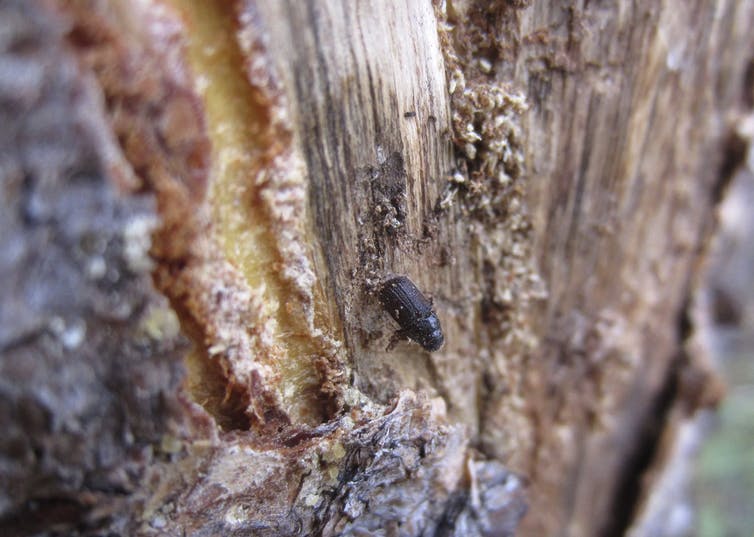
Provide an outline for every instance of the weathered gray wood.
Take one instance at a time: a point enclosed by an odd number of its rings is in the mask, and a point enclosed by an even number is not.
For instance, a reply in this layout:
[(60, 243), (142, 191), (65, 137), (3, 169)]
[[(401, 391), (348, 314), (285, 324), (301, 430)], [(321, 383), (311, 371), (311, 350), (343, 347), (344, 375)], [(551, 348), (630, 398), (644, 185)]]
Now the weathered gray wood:
[[(728, 114), (743, 104), (745, 58), (735, 59), (734, 51), (751, 50), (751, 6), (733, 2), (677, 6), (666, 3), (555, 6), (537, 1), (524, 7), (456, 1), (451, 8), (439, 3), (440, 30), (453, 119), (448, 115), (440, 80), (421, 66), (434, 64), (434, 36), (424, 37), (426, 11), (420, 6), (387, 5), (331, 2), (299, 9), (297, 3), (262, 5), (279, 71), (291, 77), (286, 85), (307, 163), (313, 216), (327, 265), (331, 293), (338, 302), (358, 387), (384, 401), (405, 385), (439, 394), (447, 402), (451, 418), (467, 425), (483, 451), (533, 479), (533, 508), (546, 515), (527, 518), (532, 534), (552, 533), (564, 525), (577, 534), (612, 533), (626, 527), (640, 502), (643, 474), (655, 455), (663, 431), (673, 431), (676, 421), (664, 422), (684, 390), (677, 385), (688, 376), (706, 375), (685, 352), (689, 307), (699, 262), (714, 221), (714, 208), (730, 172)], [(408, 343), (387, 354), (383, 346), (391, 328), (370, 293), (373, 280), (406, 273), (436, 299), (448, 342), (443, 351), (429, 356)], [(503, 102), (486, 107), (483, 99), (492, 93)], [(450, 142), (456, 142), (457, 157), (447, 157)], [(480, 137), (463, 137), (467, 125)], [(417, 117), (403, 118), (402, 113), (416, 109)], [(505, 128), (494, 130), (496, 116)]]

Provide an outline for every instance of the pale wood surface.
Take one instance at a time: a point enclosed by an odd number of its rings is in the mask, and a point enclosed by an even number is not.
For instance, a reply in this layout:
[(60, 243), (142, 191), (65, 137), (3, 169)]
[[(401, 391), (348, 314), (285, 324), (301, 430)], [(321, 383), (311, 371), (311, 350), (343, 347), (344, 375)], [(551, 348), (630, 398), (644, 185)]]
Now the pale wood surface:
[[(338, 304), (358, 387), (384, 401), (402, 387), (430, 390), (446, 399), (451, 418), (466, 425), (479, 448), (532, 479), (533, 507), (545, 516), (530, 516), (525, 524), (533, 534), (551, 533), (564, 524), (576, 534), (612, 533), (630, 522), (643, 478), (664, 429), (678, 425), (664, 421), (683, 394), (678, 384), (693, 360), (685, 355), (687, 309), (722, 187), (729, 179), (727, 144), (744, 91), (745, 51), (751, 50), (752, 7), (745, 3), (620, 3), (613, 6), (556, 6), (536, 1), (522, 9), (457, 2), (448, 14), (450, 45), (444, 73), (438, 73), (437, 42), (425, 5), (386, 5), (324, 3), (305, 10), (262, 7), (269, 23), (271, 50), (281, 73), (290, 72), (289, 96), (307, 163), (314, 224), (325, 259), (330, 292)], [(372, 281), (393, 273), (408, 275), (434, 297), (447, 335), (447, 347), (431, 356), (408, 344), (386, 354), (384, 335), (392, 329), (369, 292)], [(492, 85), (512, 99), (521, 96), (529, 112), (500, 107), (471, 118), (478, 131), (484, 116), (501, 115), (514, 124), (514, 133), (483, 133), (476, 158), (463, 161), (465, 146), (449, 118), (443, 76), (455, 85), (459, 69), (465, 82), (450, 99), (451, 111), (465, 118)], [(494, 141), (523, 156), (522, 168), (503, 167), (509, 182), (503, 195), (496, 190), (498, 168), (484, 168)], [(391, 228), (383, 219), (384, 191), (397, 190), (398, 223)], [(486, 174), (459, 187), (450, 183), (454, 172), (483, 169)], [(542, 277), (548, 298), (538, 301), (540, 289), (536, 276)], [(458, 141), (458, 160), (448, 155), (452, 141)], [(440, 205), (449, 193), (455, 194), (448, 209)], [(498, 212), (478, 210), (488, 202)], [(519, 231), (531, 221), (532, 233)]]

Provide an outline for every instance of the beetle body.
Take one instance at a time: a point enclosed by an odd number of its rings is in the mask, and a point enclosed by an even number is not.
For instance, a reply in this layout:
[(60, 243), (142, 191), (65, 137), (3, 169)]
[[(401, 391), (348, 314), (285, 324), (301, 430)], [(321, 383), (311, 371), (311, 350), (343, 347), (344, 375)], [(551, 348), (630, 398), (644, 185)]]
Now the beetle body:
[(406, 337), (418, 343), (426, 350), (431, 352), (439, 349), (444, 344), (444, 337), (439, 319), (433, 310), (431, 302), (423, 295), (410, 279), (404, 276), (399, 276), (390, 279), (384, 283), (379, 293), (380, 302), (401, 328), (396, 334), (400, 337)]

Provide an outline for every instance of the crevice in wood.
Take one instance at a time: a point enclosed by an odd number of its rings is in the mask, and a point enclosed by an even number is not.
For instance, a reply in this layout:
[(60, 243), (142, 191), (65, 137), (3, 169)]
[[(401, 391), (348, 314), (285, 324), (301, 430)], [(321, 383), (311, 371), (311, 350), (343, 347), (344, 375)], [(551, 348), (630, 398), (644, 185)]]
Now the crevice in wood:
[(743, 96), (744, 106), (750, 109), (754, 108), (754, 58), (750, 58), (748, 62), (744, 73), (743, 88)]
[(678, 395), (684, 370), (688, 364), (688, 358), (682, 348), (694, 330), (688, 300), (682, 308), (677, 324), (678, 353), (669, 363), (663, 384), (643, 418), (637, 421), (640, 425), (632, 438), (633, 446), (623, 459), (621, 468), (616, 477), (613, 497), (606, 512), (611, 515), (605, 517), (603, 526), (595, 533), (602, 537), (608, 537), (625, 534), (632, 524), (644, 498), (643, 494), (647, 475), (661, 449), (662, 439), (667, 429), (671, 412), (678, 403)]
[(722, 144), (721, 149), (722, 156), (716, 183), (712, 185), (711, 194), (713, 205), (717, 207), (722, 200), (730, 184), (739, 168), (745, 163), (749, 149), (749, 142), (734, 130), (730, 130)]

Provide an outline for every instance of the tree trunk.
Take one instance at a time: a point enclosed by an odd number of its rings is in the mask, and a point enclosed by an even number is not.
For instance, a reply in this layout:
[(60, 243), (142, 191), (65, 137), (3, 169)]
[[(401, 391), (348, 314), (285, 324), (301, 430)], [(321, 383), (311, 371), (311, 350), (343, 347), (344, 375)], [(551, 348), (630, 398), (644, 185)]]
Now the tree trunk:
[[(652, 492), (675, 447), (678, 428), (699, 408), (714, 403), (721, 392), (695, 336), (694, 298), (721, 195), (747, 149), (737, 124), (754, 103), (754, 4), (749, 2), (656, 2), (368, 1), (8, 0), (0, 3), (0, 115), (0, 173), (3, 187), (0, 340), (0, 423), (6, 433), (0, 443), (0, 531), (4, 535), (68, 534), (175, 535), (614, 535), (658, 532)], [(385, 280), (405, 274), (429, 297), (443, 328), (445, 345), (431, 354), (412, 340), (395, 341), (398, 327), (377, 298)]]

